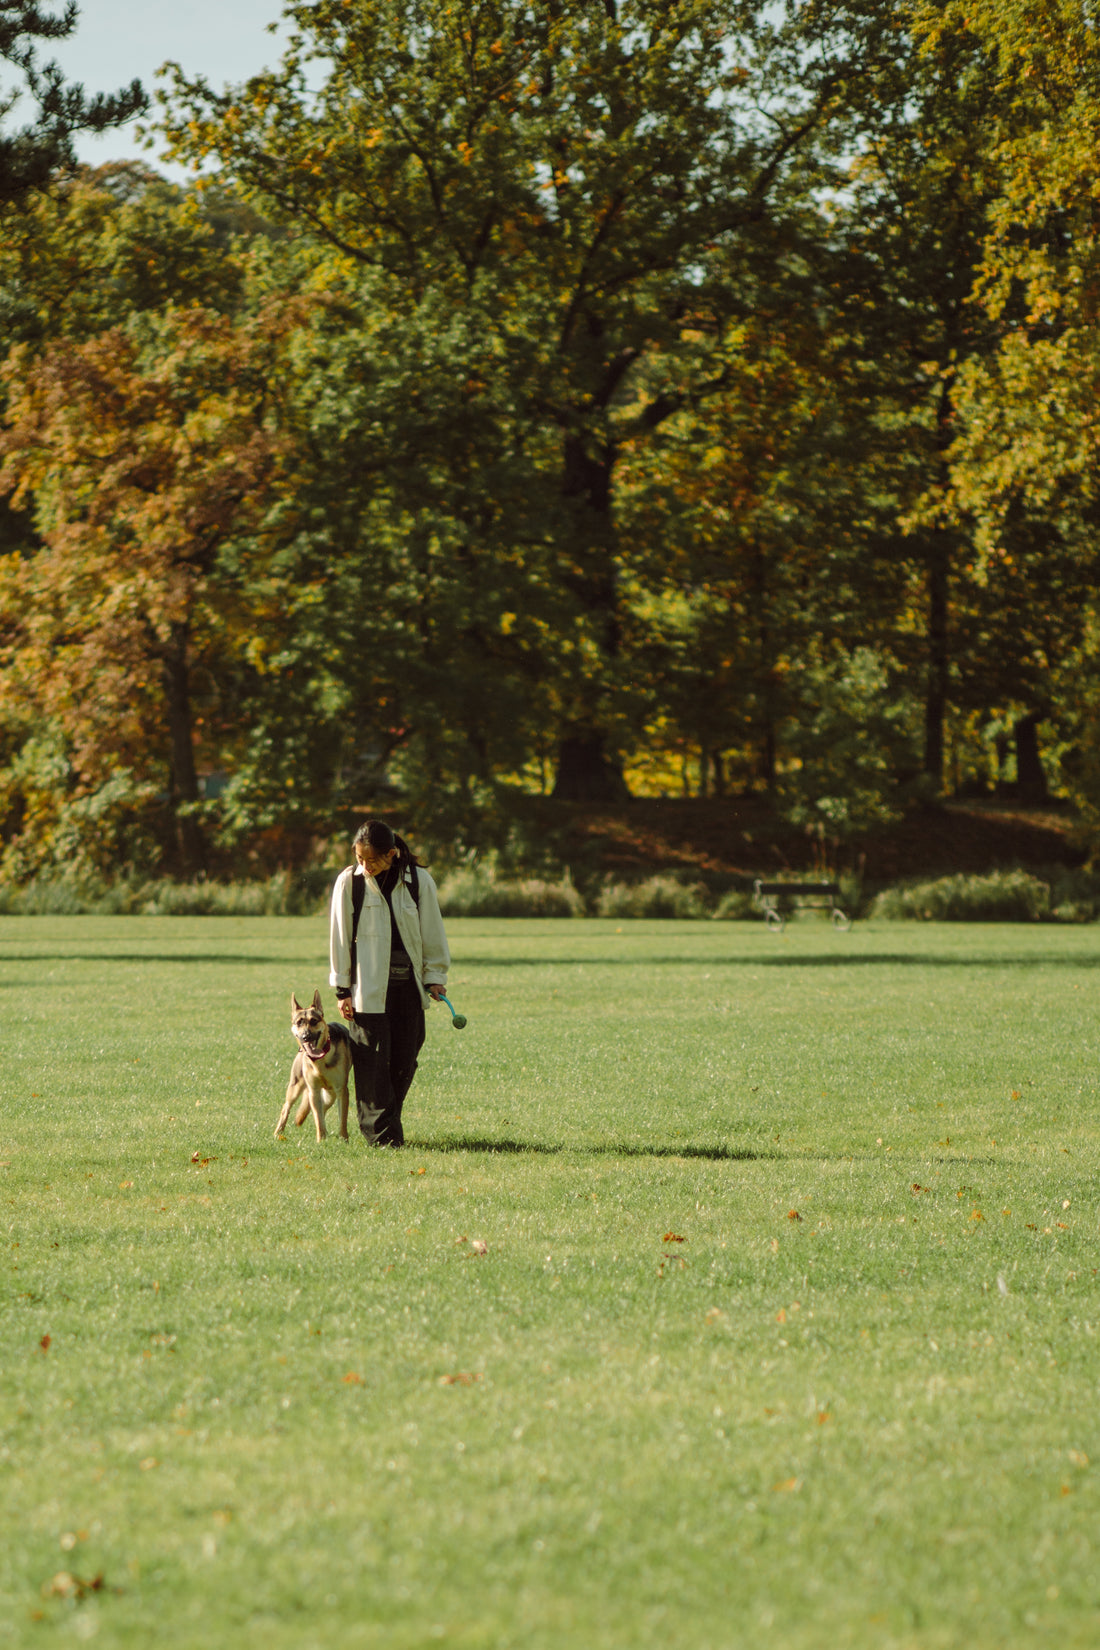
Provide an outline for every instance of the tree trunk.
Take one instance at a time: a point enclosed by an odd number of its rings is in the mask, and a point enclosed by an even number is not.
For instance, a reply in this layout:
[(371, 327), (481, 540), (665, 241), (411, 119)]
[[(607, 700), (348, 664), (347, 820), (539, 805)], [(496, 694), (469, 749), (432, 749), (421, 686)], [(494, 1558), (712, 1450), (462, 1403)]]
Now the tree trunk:
[(627, 799), (629, 792), (618, 764), (607, 756), (605, 745), (605, 735), (597, 729), (576, 727), (564, 734), (559, 745), (557, 778), (552, 794), (556, 801), (613, 803)]
[[(614, 530), (611, 507), (612, 474), (617, 453), (607, 445), (594, 456), (581, 436), (570, 435), (565, 438), (563, 496), (571, 507), (574, 526), (573, 564), (565, 582), (583, 610), (585, 626), (603, 658), (613, 665), (621, 649), (621, 628), (618, 607), (618, 577), (614, 553)], [(629, 795), (618, 758), (608, 752), (608, 731), (600, 725), (600, 687), (583, 689), (590, 694), (584, 715), (575, 715), (562, 729), (559, 747), (557, 776), (552, 795), (557, 800), (597, 802), (619, 801)]]
[(759, 652), (757, 679), (760, 697), (760, 775), (770, 797), (775, 791), (777, 761), (775, 676), (770, 621), (770, 592), (768, 586), (768, 562), (762, 547), (754, 542), (751, 559), (750, 585), (756, 616), (756, 633)]
[(1034, 803), (1045, 803), (1049, 796), (1046, 779), (1040, 755), (1037, 730), (1040, 717), (1039, 712), (1031, 712), (1015, 722), (1013, 729), (1016, 748), (1016, 765), (1017, 769), (1016, 794), (1019, 799)]
[(205, 846), (199, 822), (188, 806), (199, 804), (200, 794), (194, 758), (192, 712), (191, 708), (188, 657), (188, 625), (181, 623), (173, 626), (170, 643), (162, 656), (171, 759), (171, 791), (181, 866), (185, 875), (194, 876), (206, 870)]
[[(949, 603), (953, 540), (948, 527), (938, 525), (932, 529), (927, 561), (927, 665), (925, 707), (924, 771), (939, 791), (943, 790), (946, 752), (945, 727), (950, 681)], [(938, 457), (938, 486), (942, 495), (949, 493), (951, 469), (947, 456), (955, 438), (953, 388), (953, 377), (946, 373), (942, 379), (937, 403), (935, 444)], [(945, 328), (946, 348), (955, 340), (953, 314)]]
[(774, 792), (776, 781), (777, 748), (774, 722), (769, 709), (765, 714), (765, 719), (762, 732), (761, 765), (760, 771), (769, 795)]
[(947, 534), (942, 528), (934, 532), (928, 563), (927, 669), (925, 705), (924, 771), (940, 790), (943, 784), (945, 753), (945, 725), (949, 680), (949, 632), (948, 628), (950, 551)]

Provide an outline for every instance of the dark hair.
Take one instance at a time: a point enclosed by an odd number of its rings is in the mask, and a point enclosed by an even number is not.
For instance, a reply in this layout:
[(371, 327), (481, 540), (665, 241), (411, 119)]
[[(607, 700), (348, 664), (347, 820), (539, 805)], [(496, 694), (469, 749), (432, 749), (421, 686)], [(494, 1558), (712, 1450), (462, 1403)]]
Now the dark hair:
[(357, 831), (353, 840), (354, 845), (367, 845), (377, 853), (384, 854), (397, 847), (397, 863), (402, 871), (409, 865), (420, 865), (421, 861), (413, 855), (406, 842), (384, 821), (373, 819), (364, 823)]

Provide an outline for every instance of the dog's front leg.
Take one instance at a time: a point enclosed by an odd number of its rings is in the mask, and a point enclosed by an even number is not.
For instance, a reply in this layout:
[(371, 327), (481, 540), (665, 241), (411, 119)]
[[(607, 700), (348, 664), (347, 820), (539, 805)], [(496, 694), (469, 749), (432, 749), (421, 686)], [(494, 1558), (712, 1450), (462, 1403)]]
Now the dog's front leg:
[(328, 1137), (324, 1119), (323, 1092), (319, 1085), (310, 1084), (308, 1088), (308, 1100), (314, 1116), (318, 1143)]
[(286, 1097), (277, 1122), (275, 1133), (276, 1140), (283, 1134), (292, 1106), (299, 1095), (304, 1085), (295, 1068), (292, 1072), (286, 1093)]

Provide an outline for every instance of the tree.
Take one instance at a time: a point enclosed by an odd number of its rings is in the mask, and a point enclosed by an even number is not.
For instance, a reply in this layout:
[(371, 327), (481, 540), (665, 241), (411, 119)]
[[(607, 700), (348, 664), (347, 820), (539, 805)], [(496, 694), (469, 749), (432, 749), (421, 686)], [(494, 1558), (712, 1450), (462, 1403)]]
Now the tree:
[(1083, 731), (1078, 714), (1085, 682), (1094, 674), (1095, 591), (1100, 565), (1100, 501), (1095, 407), (1100, 385), (1100, 260), (1097, 253), (1098, 215), (1093, 197), (1100, 63), (1091, 13), (1077, 0), (1021, 8), (987, 0), (973, 8), (924, 8), (924, 27), (930, 42), (976, 41), (999, 77), (999, 118), (988, 164), (996, 186), (981, 232), (971, 310), (991, 341), (990, 347), (959, 362), (955, 394), (958, 417), (944, 502), (970, 538), (967, 613), (974, 662), (961, 672), (964, 695), (990, 706), (1016, 744), (1016, 791), (1031, 800), (1043, 800), (1047, 787), (1038, 744), (1038, 725), (1046, 722), (1062, 744), (1093, 735)]
[(197, 304), (223, 312), (239, 308), (244, 299), (246, 234), (229, 240), (220, 230), (217, 201), (180, 188), (138, 162), (114, 162), (95, 168), (82, 167), (54, 180), (50, 192), (30, 198), (18, 214), (10, 216), (0, 248), (0, 323), (8, 343), (25, 342), (39, 347), (63, 337), (85, 339), (142, 313), (157, 313), (170, 304)]
[[(865, 684), (873, 679), (898, 707), (895, 724), (910, 720), (911, 697), (899, 661), (899, 618), (906, 606), (908, 574), (893, 550), (898, 474), (894, 440), (880, 427), (880, 365), (867, 360), (851, 330), (840, 327), (835, 296), (813, 267), (803, 240), (791, 238), (786, 255), (768, 259), (769, 284), (758, 286), (750, 314), (725, 339), (726, 384), (699, 404), (669, 419), (652, 441), (624, 455), (623, 532), (648, 546), (648, 558), (635, 558), (639, 589), (636, 617), (647, 634), (629, 643), (637, 674), (650, 685), (648, 745), (658, 753), (666, 736), (699, 753), (701, 789), (762, 785), (783, 809), (804, 814), (812, 779), (837, 815), (838, 763), (824, 764), (819, 751), (828, 740), (862, 751), (861, 808), (897, 805), (914, 762), (895, 726), (886, 727)], [(808, 221), (807, 236), (820, 238), (820, 226)], [(846, 715), (856, 721), (840, 733)]]
[(972, 562), (968, 523), (953, 508), (951, 451), (959, 432), (959, 376), (966, 363), (990, 356), (999, 330), (976, 302), (986, 222), (999, 187), (995, 150), (1012, 96), (987, 45), (964, 25), (946, 30), (935, 26), (952, 7), (918, 1), (876, 8), (867, 32), (864, 77), (853, 90), (854, 155), (848, 187), (835, 201), (835, 235), (822, 242), (822, 266), (833, 288), (838, 325), (849, 349), (874, 364), (876, 416), (896, 455), (890, 482), (895, 520), (891, 542), (879, 548), (912, 570), (911, 598), (898, 613), (896, 644), (900, 662), (922, 678), (924, 706), (923, 764), (928, 788), (938, 792), (945, 782), (948, 711), (959, 698), (960, 671), (967, 661), (967, 569)]
[[(71, 170), (76, 164), (73, 139), (79, 132), (104, 132), (118, 127), (145, 110), (149, 102), (138, 80), (116, 94), (96, 94), (89, 99), (80, 85), (66, 84), (56, 62), (39, 67), (35, 43), (69, 38), (77, 27), (78, 10), (75, 0), (68, 0), (60, 16), (47, 11), (34, 0), (0, 0), (0, 58), (19, 70), (38, 109), (33, 121), (10, 135), (0, 134), (0, 207), (23, 204), (30, 195), (48, 189), (58, 173)], [(0, 116), (9, 112), (17, 100), (17, 93), (0, 100)]]
[(14, 351), (5, 368), (9, 429), (0, 442), (0, 484), (17, 506), (32, 496), (40, 547), (8, 558), (0, 580), (0, 705), (35, 708), (34, 735), (50, 749), (49, 763), (14, 773), (22, 828), (16, 857), (47, 857), (60, 849), (110, 864), (124, 854), (126, 820), (156, 813), (162, 795), (183, 871), (193, 874), (206, 866), (198, 767), (200, 754), (217, 766), (233, 711), (217, 691), (228, 664), (251, 646), (257, 593), (243, 589), (223, 563), (227, 547), (259, 523), (281, 452), (271, 415), (279, 352), (294, 314), (293, 305), (238, 322), (198, 308), (182, 308), (77, 342), (59, 341), (36, 359), (27, 347)]
[[(554, 443), (556, 501), (549, 517), (554, 578), (574, 612), (556, 663), (558, 797), (600, 799), (623, 791), (614, 731), (623, 677), (622, 548), (615, 530), (615, 475), (623, 445), (655, 429), (710, 377), (709, 348), (729, 307), (728, 253), (795, 179), (803, 156), (832, 114), (847, 65), (803, 37), (798, 23), (773, 23), (773, 9), (709, 0), (560, 0), (542, 9), (515, 0), (323, 0), (287, 8), (299, 31), (281, 68), (222, 95), (177, 71), (166, 125), (177, 157), (218, 157), (226, 173), (270, 212), (358, 264), (397, 279), (417, 306), (465, 313), (468, 337), (492, 340), (511, 406)], [(311, 58), (325, 64), (326, 82), (316, 91), (306, 82)]]

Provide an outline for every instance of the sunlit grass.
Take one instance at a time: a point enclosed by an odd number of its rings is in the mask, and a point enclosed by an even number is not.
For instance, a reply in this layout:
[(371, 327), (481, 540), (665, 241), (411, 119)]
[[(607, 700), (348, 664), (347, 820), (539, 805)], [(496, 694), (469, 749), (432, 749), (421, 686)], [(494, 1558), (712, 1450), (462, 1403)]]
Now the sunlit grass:
[(1100, 1637), (1097, 1471), (1096, 934), (1090, 929), (794, 925), (779, 937), (753, 924), (455, 922), (451, 997), (471, 1022), (461, 1034), (434, 1010), (401, 1154), (272, 1135), (290, 1062), (289, 997), (325, 984), (324, 927), (316, 919), (0, 919), (0, 982), (8, 1032), (0, 1190), (5, 1262), (0, 1372), (0, 1643), (421, 1648), (796, 1647), (1094, 1646)]

